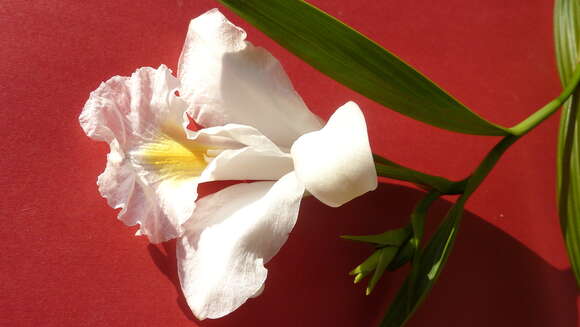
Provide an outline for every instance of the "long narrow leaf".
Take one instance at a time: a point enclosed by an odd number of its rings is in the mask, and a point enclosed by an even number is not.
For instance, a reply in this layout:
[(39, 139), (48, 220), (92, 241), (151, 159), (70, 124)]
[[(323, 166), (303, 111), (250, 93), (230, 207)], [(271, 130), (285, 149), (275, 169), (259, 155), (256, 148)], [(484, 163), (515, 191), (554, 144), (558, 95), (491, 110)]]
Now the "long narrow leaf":
[[(580, 91), (577, 90), (564, 107), (562, 112), (558, 142), (558, 194), (560, 219), (562, 230), (572, 267), (579, 287), (580, 287), (580, 162), (580, 131), (578, 127), (578, 112), (580, 105)], [(580, 3), (576, 0), (557, 0), (554, 12), (554, 27), (558, 67), (562, 84), (566, 85), (570, 80), (579, 57), (578, 52), (580, 48)]]
[(482, 182), (497, 162), (501, 156), (519, 137), (510, 136), (502, 139), (488, 154), (469, 179), (464, 192), (451, 209), (425, 248), (413, 261), (413, 267), (405, 282), (397, 294), (382, 322), (380, 327), (400, 327), (404, 325), (420, 305), (437, 280), (452, 250), (460, 224), (465, 204), (471, 195)]
[(462, 133), (486, 135), (509, 135), (508, 131), (481, 118), (420, 73), (380, 46), (336, 19), (303, 1), (296, 0), (218, 0), (283, 46), (320, 71), (348, 87), (385, 106), (402, 114), (423, 122), (445, 129)]
[(462, 204), (454, 207), (437, 231), (422, 254), (420, 262), (412, 268), (414, 271), (409, 276), (399, 291), (395, 300), (391, 305), (387, 314), (382, 322), (381, 327), (398, 327), (403, 326), (419, 306), (434, 283), (441, 272), (444, 264), (449, 254), (455, 239), (463, 209)]

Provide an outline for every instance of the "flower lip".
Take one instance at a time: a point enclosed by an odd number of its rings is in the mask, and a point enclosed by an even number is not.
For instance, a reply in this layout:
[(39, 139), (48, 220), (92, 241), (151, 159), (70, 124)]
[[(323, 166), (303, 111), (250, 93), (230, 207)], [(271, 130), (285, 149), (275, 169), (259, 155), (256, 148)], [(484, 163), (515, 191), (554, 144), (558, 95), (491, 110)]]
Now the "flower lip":
[[(147, 170), (148, 167), (137, 167), (138, 158), (137, 153), (161, 135), (168, 134), (169, 130), (181, 130), (183, 123), (183, 117), (186, 107), (185, 103), (173, 94), (179, 85), (179, 81), (171, 75), (171, 71), (162, 64), (158, 69), (147, 67), (139, 69), (129, 77), (116, 76), (103, 83), (91, 94), (84, 107), (79, 118), (82, 127), (86, 134), (93, 139), (109, 143), (110, 147), (106, 169), (99, 177), (97, 182), (101, 195), (106, 198), (112, 208), (122, 208), (118, 218), (128, 225), (140, 225), (139, 234), (147, 235), (152, 243), (161, 242), (177, 237), (182, 233), (181, 224), (191, 217), (195, 204), (187, 199), (194, 199), (197, 195), (192, 172), (187, 178), (175, 179), (164, 178), (160, 172), (166, 172), (165, 169)], [(187, 141), (182, 132), (179, 142)], [(145, 161), (144, 166), (153, 163)]]

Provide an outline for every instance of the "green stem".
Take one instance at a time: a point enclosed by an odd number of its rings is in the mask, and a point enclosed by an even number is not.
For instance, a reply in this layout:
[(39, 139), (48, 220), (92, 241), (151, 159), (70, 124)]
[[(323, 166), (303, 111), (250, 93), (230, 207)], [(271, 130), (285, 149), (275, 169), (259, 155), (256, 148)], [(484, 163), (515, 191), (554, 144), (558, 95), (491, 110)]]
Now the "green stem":
[[(426, 248), (421, 251), (415, 251), (412, 268), (406, 280), (389, 309), (381, 325), (385, 327), (398, 326), (403, 326), (424, 300), (439, 276), (453, 247), (460, 224), (465, 203), (493, 168), (503, 154), (519, 137), (511, 135), (502, 139), (486, 156), (468, 180), (464, 192), (450, 210), (442, 224), (433, 236)], [(435, 195), (431, 193), (423, 201)], [(413, 227), (416, 231), (421, 228)], [(435, 261), (431, 260), (437, 256)]]
[(418, 254), (419, 245), (424, 233), (425, 218), (426, 218), (429, 209), (435, 200), (436, 200), (442, 195), (438, 191), (432, 190), (416, 205), (411, 214), (411, 224), (413, 232), (412, 236), (410, 241)]
[[(468, 180), (465, 189), (465, 193), (466, 197), (461, 197), (458, 201), (466, 200), (469, 195), (474, 192), (496, 163), (504, 152), (514, 143), (520, 138), (537, 126), (546, 119), (565, 103), (568, 99), (577, 89), (580, 79), (580, 64), (578, 64), (574, 73), (570, 81), (560, 95), (520, 123), (510, 129), (513, 134), (505, 137), (491, 150)], [(571, 137), (570, 133), (567, 137)]]
[(493, 168), (505, 151), (521, 137), (519, 136), (510, 135), (505, 137), (499, 142), (495, 145), (476, 169), (470, 178), (468, 179), (464, 194), (459, 198), (458, 202), (462, 202), (465, 203), (469, 197), (477, 188), (481, 184), (485, 178)]
[[(450, 211), (444, 224), (452, 224), (447, 228), (453, 232), (444, 239), (445, 245), (441, 251), (445, 251), (437, 265), (437, 269), (431, 268), (430, 273), (435, 272), (435, 274), (428, 276), (428, 280), (432, 281), (420, 293), (418, 297), (414, 299), (415, 289), (415, 284), (418, 279), (419, 265), (423, 253), (416, 255), (413, 260), (413, 268), (406, 282), (408, 289), (406, 295), (407, 302), (403, 304), (396, 302), (400, 295), (391, 306), (395, 305), (394, 309), (391, 308), (385, 317), (381, 326), (389, 326), (393, 325), (402, 326), (412, 315), (424, 299), (435, 281), (441, 272), (442, 267), (445, 263), (454, 244), (455, 239), (461, 220), (465, 204), (469, 198), (481, 184), (497, 163), (506, 150), (524, 135), (543, 121), (558, 108), (562, 105), (575, 89), (580, 79), (580, 69), (577, 69), (574, 77), (560, 96), (542, 108), (511, 130), (515, 135), (510, 135), (503, 138), (491, 149), (469, 178), (466, 181), (464, 189), (462, 193)], [(393, 314), (401, 305), (405, 305), (405, 314), (400, 321), (400, 315)], [(429, 247), (440, 230), (445, 230), (440, 228), (427, 247)]]
[[(449, 212), (443, 223), (436, 232), (427, 246), (423, 251), (416, 251), (413, 260), (413, 267), (407, 279), (391, 305), (383, 321), (381, 326), (403, 326), (412, 315), (422, 302), (440, 274), (445, 263), (453, 247), (456, 235), (458, 231), (464, 209), (465, 204), (469, 198), (481, 184), (510, 146), (543, 121), (564, 103), (575, 89), (580, 79), (580, 69), (577, 69), (573, 78), (559, 97), (552, 101), (525, 120), (511, 129), (512, 134), (503, 138), (492, 148), (470, 176), (464, 182), (462, 193)], [(413, 224), (416, 238), (417, 231), (422, 228), (421, 221), (415, 220)], [(435, 257), (436, 261), (423, 263), (423, 253), (427, 259)], [(413, 240), (415, 244), (419, 240)], [(429, 197), (434, 196), (430, 193)]]
[(566, 87), (559, 96), (518, 124), (508, 130), (514, 135), (519, 136), (523, 136), (546, 119), (564, 104), (564, 103), (574, 91), (580, 80), (580, 64), (577, 65), (574, 73)]
[(463, 192), (465, 185), (465, 180), (455, 182), (439, 176), (431, 175), (399, 165), (389, 160), (374, 154), (376, 171), (378, 176), (390, 178), (413, 183), (429, 190), (435, 190), (443, 194), (459, 194)]
[[(488, 155), (472, 175), (465, 179), (460, 181), (452, 181), (442, 177), (428, 174), (402, 166), (377, 155), (373, 155), (378, 176), (390, 178), (414, 183), (428, 190), (435, 190), (443, 194), (461, 194), (473, 192), (489, 172), (486, 166), (486, 162), (490, 163), (492, 158), (497, 161), (503, 152), (512, 144), (541, 123), (560, 108), (576, 89), (580, 81), (580, 63), (576, 69), (570, 81), (559, 96), (518, 124), (513, 127), (508, 129), (512, 135), (504, 137)], [(465, 199), (468, 197), (461, 197)]]
[[(414, 282), (419, 272), (419, 267), (420, 257), (422, 253), (419, 248), (420, 242), (423, 236), (426, 217), (429, 209), (435, 200), (439, 198), (441, 194), (436, 191), (430, 191), (415, 207), (411, 215), (411, 224), (413, 231), (412, 237), (409, 241), (412, 245), (414, 249), (414, 254), (412, 258), (412, 267), (409, 280), (409, 298), (411, 300), (414, 289)], [(409, 313), (412, 309), (412, 303), (408, 302), (407, 305), (407, 310)]]

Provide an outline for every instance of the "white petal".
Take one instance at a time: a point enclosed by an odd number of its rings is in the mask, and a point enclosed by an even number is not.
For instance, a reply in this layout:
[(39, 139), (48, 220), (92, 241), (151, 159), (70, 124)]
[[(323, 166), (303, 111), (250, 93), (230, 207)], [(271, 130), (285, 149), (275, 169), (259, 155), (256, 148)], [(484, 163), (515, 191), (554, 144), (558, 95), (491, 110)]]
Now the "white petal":
[(224, 151), (209, 164), (200, 177), (200, 181), (233, 180), (277, 180), (285, 174), (293, 170), (293, 162), (291, 156), (288, 154), (269, 152), (263, 152), (250, 147), (246, 147), (238, 150), (228, 150)]
[(226, 124), (228, 125), (206, 128), (196, 131), (186, 130), (187, 139), (193, 140), (201, 144), (208, 144), (231, 148), (238, 146), (248, 146), (264, 150), (281, 152), (282, 149), (255, 128), (250, 126), (237, 124)]
[(293, 144), (291, 151), (297, 176), (304, 184), (308, 192), (329, 206), (337, 207), (377, 187), (377, 177), (367, 134), (366, 124), (362, 113), (357, 105), (353, 102), (348, 102), (337, 110), (330, 118), (327, 124), (322, 130), (306, 134), (301, 137)]
[(183, 292), (192, 311), (199, 319), (222, 317), (235, 310), (249, 298), (259, 295), (266, 279), (267, 271), (264, 265), (275, 255), (286, 240), (296, 221), (300, 202), (304, 189), (292, 172), (276, 182), (259, 182), (235, 185), (199, 200), (198, 205), (193, 218), (185, 224), (186, 232), (177, 245), (178, 269)]
[(293, 162), (290, 154), (279, 147), (253, 127), (235, 124), (230, 124), (223, 126), (207, 128), (196, 132), (188, 131), (188, 137), (198, 143), (227, 148), (219, 153), (209, 164), (200, 177), (200, 181), (231, 180), (277, 180), (289, 172), (293, 170)]
[(253, 126), (278, 145), (289, 147), (295, 139), (304, 133), (320, 129), (322, 124), (319, 118), (310, 112), (295, 90), (280, 64), (270, 53), (245, 41), (246, 33), (229, 22), (217, 9), (213, 9), (191, 21), (182, 53), (179, 61), (178, 76), (181, 81), (180, 93), (190, 104), (190, 113), (197, 123), (206, 127), (218, 126), (233, 123)]
[(115, 138), (123, 151), (127, 149), (156, 131), (160, 125), (183, 130), (184, 116), (186, 105), (182, 100), (175, 96), (174, 92), (179, 86), (179, 81), (171, 75), (171, 71), (166, 66), (162, 65), (157, 69), (146, 67), (139, 69), (133, 73), (131, 77), (116, 76), (101, 84), (98, 89), (92, 92), (83, 109), (79, 118), (81, 126), (87, 135), (96, 140), (110, 142)]
[(194, 143), (187, 139), (183, 130), (185, 103), (176, 97), (174, 92), (180, 84), (167, 67), (161, 66), (157, 70), (150, 68), (141, 68), (130, 77), (117, 76), (100, 85), (98, 89), (92, 92), (79, 118), (82, 127), (87, 135), (93, 139), (109, 142), (111, 150), (105, 171), (99, 177), (97, 184), (102, 195), (113, 208), (123, 208), (118, 217), (128, 225), (141, 224), (139, 233), (147, 235), (152, 242), (160, 242), (180, 236), (182, 223), (192, 216), (196, 194), (197, 177), (206, 165), (202, 156), (200, 160), (186, 148)]

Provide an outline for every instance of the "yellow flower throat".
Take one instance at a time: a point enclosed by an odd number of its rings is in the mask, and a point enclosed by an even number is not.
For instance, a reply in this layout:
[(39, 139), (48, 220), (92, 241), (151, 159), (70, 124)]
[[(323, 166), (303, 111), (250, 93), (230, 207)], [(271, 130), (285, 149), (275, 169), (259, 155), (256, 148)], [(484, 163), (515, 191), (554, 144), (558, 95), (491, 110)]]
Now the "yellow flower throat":
[(148, 172), (153, 172), (161, 178), (176, 180), (195, 177), (199, 176), (209, 163), (217, 154), (213, 148), (199, 144), (193, 141), (181, 138), (177, 138), (167, 133), (161, 133), (149, 142), (144, 142), (134, 150), (130, 152), (131, 159), (133, 163), (141, 167)]

